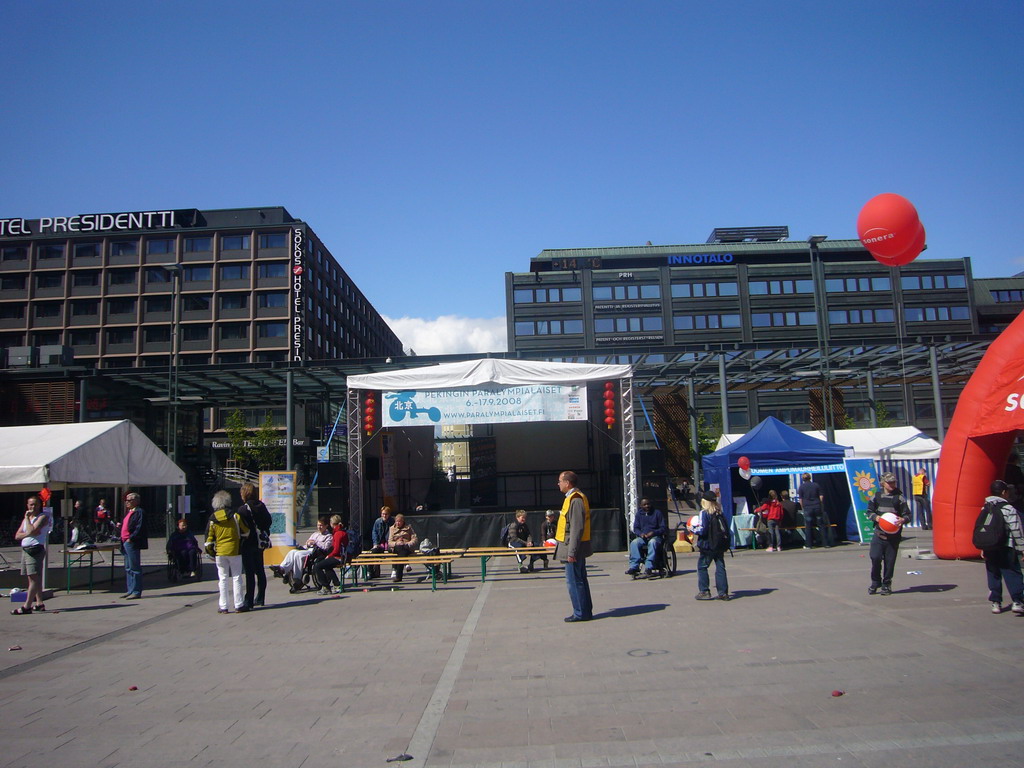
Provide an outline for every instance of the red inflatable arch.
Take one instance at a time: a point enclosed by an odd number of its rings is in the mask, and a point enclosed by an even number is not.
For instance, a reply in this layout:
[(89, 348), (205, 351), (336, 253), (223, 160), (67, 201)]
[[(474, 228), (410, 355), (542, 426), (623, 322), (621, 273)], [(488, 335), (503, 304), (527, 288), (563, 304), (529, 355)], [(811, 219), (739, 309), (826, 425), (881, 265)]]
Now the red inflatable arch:
[(962, 392), (942, 446), (933, 497), (934, 550), (939, 557), (947, 559), (979, 557), (980, 553), (971, 543), (974, 523), (993, 480), (1003, 478), (1008, 456), (1018, 431), (1024, 428), (1024, 327), (1023, 312), (990, 346)]

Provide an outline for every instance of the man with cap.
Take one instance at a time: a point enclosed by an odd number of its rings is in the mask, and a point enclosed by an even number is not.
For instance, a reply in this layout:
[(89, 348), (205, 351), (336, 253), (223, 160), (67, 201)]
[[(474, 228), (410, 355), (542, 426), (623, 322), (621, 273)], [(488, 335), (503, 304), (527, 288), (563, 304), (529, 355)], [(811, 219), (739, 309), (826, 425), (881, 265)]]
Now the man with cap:
[(1024, 582), (1019, 557), (1024, 555), (1024, 533), (1019, 515), (1013, 504), (1016, 494), (1014, 487), (1002, 480), (997, 479), (990, 484), (990, 495), (984, 500), (987, 507), (996, 509), (1002, 514), (1007, 535), (1004, 545), (994, 549), (983, 550), (982, 554), (984, 558), (992, 613), (999, 614), (1003, 612), (1002, 595), (1002, 584), (1004, 580), (1012, 602), (1011, 609), (1015, 615), (1024, 615)]
[[(871, 561), (871, 581), (868, 594), (890, 595), (893, 575), (902, 536), (902, 526), (908, 524), (911, 518), (911, 511), (904, 497), (896, 485), (896, 476), (890, 472), (886, 472), (881, 477), (882, 488), (867, 503), (867, 518), (874, 523), (873, 535), (870, 545), (869, 554)], [(887, 513), (894, 513), (900, 520), (899, 528), (894, 532), (887, 532), (879, 526), (878, 518)]]

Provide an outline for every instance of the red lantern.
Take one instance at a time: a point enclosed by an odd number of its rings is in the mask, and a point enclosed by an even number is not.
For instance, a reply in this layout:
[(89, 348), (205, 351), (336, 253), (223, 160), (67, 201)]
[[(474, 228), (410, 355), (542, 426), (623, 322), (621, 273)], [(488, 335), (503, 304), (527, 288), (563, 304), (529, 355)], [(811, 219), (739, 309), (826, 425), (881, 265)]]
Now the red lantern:
[(917, 238), (920, 221), (916, 208), (904, 197), (891, 193), (885, 193), (876, 196), (866, 203), (858, 216), (857, 225), (858, 236), (865, 247), (878, 259), (890, 259), (898, 257), (909, 249)]
[(606, 408), (604, 412), (606, 417), (613, 417), (615, 416), (615, 412), (614, 408)]
[(45, 486), (38, 491), (38, 495), (44, 506), (46, 505), (51, 497), (51, 491)]
[(741, 456), (738, 460), (738, 464), (739, 468), (746, 471), (750, 471), (750, 466), (751, 464), (749, 458), (745, 456)]
[(875, 259), (881, 263), (888, 266), (902, 266), (911, 263), (923, 250), (926, 243), (926, 232), (924, 226), (920, 225), (919, 230), (914, 240), (906, 251), (894, 257), (888, 258), (875, 255)]
[(604, 419), (604, 421), (608, 426), (609, 430), (615, 422), (615, 421), (614, 417), (608, 416)]

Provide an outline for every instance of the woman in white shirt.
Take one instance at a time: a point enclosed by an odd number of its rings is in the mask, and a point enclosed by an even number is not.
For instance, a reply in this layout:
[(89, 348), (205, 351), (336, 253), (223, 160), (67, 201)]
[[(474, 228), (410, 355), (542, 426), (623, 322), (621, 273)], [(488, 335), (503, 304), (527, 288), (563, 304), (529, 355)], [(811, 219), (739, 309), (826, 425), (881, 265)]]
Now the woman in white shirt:
[(30, 496), (26, 501), (26, 510), (25, 515), (15, 535), (22, 549), (21, 573), (27, 577), (27, 588), (25, 604), (11, 611), (11, 615), (24, 615), (36, 611), (45, 611), (45, 606), (42, 601), (42, 578), (46, 560), (46, 546), (52, 525), (51, 517), (43, 510), (42, 504), (38, 496)]

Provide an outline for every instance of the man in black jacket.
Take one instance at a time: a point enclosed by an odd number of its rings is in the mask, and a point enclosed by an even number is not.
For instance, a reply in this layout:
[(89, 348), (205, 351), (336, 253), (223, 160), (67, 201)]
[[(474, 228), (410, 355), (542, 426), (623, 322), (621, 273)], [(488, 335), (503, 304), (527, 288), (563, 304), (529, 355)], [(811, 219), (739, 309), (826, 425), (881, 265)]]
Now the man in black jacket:
[[(871, 561), (871, 582), (868, 593), (873, 594), (890, 595), (893, 575), (902, 536), (902, 526), (908, 524), (911, 518), (911, 510), (904, 497), (896, 485), (895, 474), (887, 472), (881, 476), (882, 487), (869, 501), (867, 507), (867, 518), (874, 522), (873, 537), (870, 544), (869, 554)], [(886, 513), (894, 513), (900, 520), (899, 526), (895, 532), (888, 532), (879, 526), (879, 518)]]

